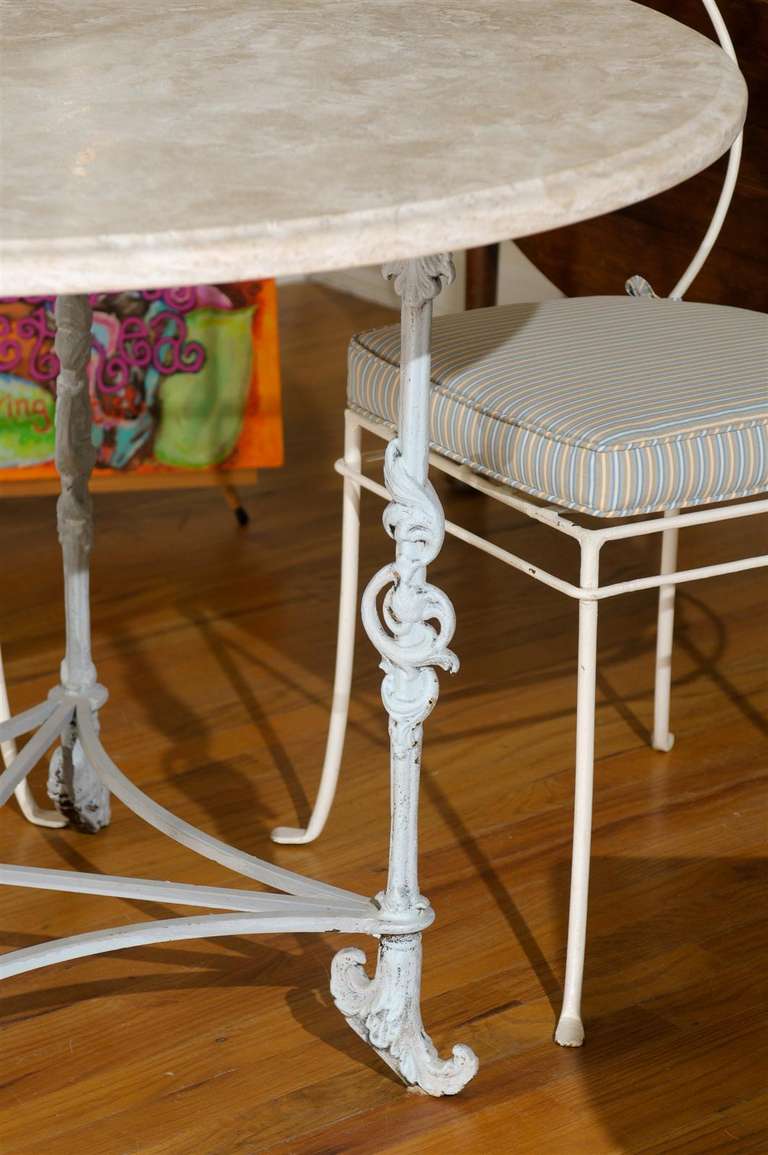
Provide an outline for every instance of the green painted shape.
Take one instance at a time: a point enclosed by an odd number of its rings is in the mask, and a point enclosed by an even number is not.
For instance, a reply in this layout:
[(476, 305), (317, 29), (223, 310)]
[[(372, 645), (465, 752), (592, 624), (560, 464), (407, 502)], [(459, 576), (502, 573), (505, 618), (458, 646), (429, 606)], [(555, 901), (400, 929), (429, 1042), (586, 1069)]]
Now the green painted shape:
[(55, 399), (48, 390), (35, 383), (3, 372), (0, 376), (0, 468), (19, 467), (44, 464), (53, 460), (55, 451)]
[(253, 307), (237, 310), (200, 309), (187, 315), (188, 339), (202, 343), (206, 350), (206, 362), (198, 373), (177, 373), (162, 379), (159, 389), (160, 415), (154, 446), (154, 456), (160, 463), (181, 468), (204, 468), (218, 464), (231, 455), (241, 434), (249, 391), (252, 359), (251, 326)]

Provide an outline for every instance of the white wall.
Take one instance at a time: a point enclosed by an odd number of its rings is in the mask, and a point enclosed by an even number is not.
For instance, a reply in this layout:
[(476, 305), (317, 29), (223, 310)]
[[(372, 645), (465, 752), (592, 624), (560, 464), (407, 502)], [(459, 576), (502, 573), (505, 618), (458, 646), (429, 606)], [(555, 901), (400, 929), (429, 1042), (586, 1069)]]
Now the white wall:
[[(562, 296), (562, 292), (537, 269), (513, 242), (503, 242), (501, 247), (498, 292), (498, 304), (544, 300)], [(397, 308), (398, 300), (391, 284), (384, 280), (379, 267), (366, 267), (313, 275), (309, 279), (365, 299)], [(436, 302), (435, 313), (440, 314), (462, 311), (464, 307), (465, 275), (464, 252), (454, 254), (457, 274), (455, 282), (441, 293)]]

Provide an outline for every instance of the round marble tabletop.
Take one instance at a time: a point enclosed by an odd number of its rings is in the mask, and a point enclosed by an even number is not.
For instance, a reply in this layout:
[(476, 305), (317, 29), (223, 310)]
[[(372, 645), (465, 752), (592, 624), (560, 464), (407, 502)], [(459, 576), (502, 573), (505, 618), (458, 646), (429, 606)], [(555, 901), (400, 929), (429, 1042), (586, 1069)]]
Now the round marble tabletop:
[(307, 272), (460, 248), (556, 227), (648, 197), (707, 166), (729, 146), (743, 121), (747, 93), (740, 74), (716, 44), (666, 17), (626, 0), (219, 0), (102, 0), (0, 0), (0, 114), (2, 125), (0, 188), (0, 295), (19, 295), (145, 287)]

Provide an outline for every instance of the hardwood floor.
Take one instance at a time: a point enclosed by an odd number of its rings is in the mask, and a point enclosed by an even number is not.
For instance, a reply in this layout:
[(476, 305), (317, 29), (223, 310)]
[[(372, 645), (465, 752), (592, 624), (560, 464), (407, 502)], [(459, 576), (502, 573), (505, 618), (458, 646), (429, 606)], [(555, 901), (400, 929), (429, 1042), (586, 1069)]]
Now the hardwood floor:
[[(0, 990), (0, 1151), (8, 1155), (251, 1155), (257, 1153), (431, 1155), (460, 1151), (488, 1155), (751, 1155), (768, 1151), (765, 1041), (766, 704), (765, 576), (755, 572), (689, 585), (681, 594), (672, 709), (677, 743), (668, 756), (648, 747), (655, 598), (642, 592), (601, 608), (596, 815), (585, 1007), (587, 1042), (582, 1050), (560, 1050), (551, 1040), (564, 969), (574, 732), (576, 609), (568, 600), (449, 540), (432, 573), (457, 603), (460, 674), (442, 678), (442, 698), (427, 725), (423, 787), (422, 885), (438, 914), (425, 939), (424, 1018), (441, 1049), (467, 1041), (481, 1057), (480, 1074), (460, 1097), (436, 1101), (407, 1091), (348, 1028), (327, 993), (330, 959), (344, 938), (292, 935), (148, 947), (69, 963), (9, 980)], [(288, 464), (247, 494), (252, 524), (239, 532), (218, 493), (206, 490), (97, 495), (93, 604), (96, 665), (112, 696), (101, 718), (106, 744), (116, 762), (159, 802), (247, 851), (369, 894), (384, 883), (388, 809), (385, 728), (375, 655), (361, 635), (351, 724), (338, 803), (323, 839), (307, 847), (274, 847), (267, 836), (273, 824), (304, 821), (321, 765), (333, 659), (341, 483), (330, 467), (340, 449), (346, 339), (354, 331), (391, 319), (385, 310), (312, 286), (294, 285), (281, 293)], [(55, 682), (62, 646), (61, 587), (52, 498), (2, 501), (5, 565), (0, 627), (15, 709), (30, 706)], [(156, 834), (116, 803), (112, 828), (96, 837), (34, 829), (10, 803), (0, 816), (4, 858), (20, 863), (231, 885), (231, 875)], [(6, 889), (0, 893), (0, 938), (7, 949), (54, 936), (177, 913), (146, 903)], [(450, 516), (571, 575), (576, 561), (548, 531), (469, 493), (443, 490)], [(737, 556), (745, 529), (723, 523), (682, 538), (682, 562), (693, 565), (716, 543), (717, 554)], [(376, 498), (364, 500), (363, 576), (391, 557)], [(607, 553), (607, 575), (647, 572), (654, 544), (637, 538)]]

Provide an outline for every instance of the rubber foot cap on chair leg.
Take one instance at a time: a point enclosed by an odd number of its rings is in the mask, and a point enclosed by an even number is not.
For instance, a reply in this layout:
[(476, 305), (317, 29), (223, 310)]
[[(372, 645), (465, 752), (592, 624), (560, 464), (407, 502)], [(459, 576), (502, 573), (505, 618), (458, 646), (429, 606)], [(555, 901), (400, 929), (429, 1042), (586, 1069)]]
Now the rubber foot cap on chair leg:
[(669, 732), (666, 736), (658, 738), (654, 735), (652, 739), (652, 748), (661, 752), (669, 752), (673, 748), (675, 741), (675, 735)]
[(584, 1040), (584, 1031), (582, 1021), (580, 1018), (572, 1016), (561, 1016), (556, 1029), (554, 1038), (557, 1044), (564, 1047), (577, 1047), (582, 1045)]

